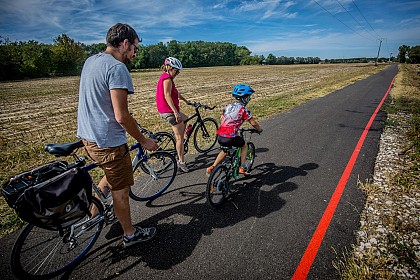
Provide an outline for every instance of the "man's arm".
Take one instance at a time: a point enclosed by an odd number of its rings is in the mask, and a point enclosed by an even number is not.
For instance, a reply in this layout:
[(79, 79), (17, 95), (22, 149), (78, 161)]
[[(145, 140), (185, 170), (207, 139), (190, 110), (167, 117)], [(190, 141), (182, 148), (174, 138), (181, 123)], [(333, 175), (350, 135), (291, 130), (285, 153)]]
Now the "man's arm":
[(128, 107), (128, 91), (125, 89), (112, 89), (110, 91), (112, 103), (113, 108), (116, 120), (123, 127), (124, 127), (128, 134), (138, 141), (145, 149), (153, 151), (157, 149), (157, 143), (153, 140), (145, 137), (140, 131), (138, 127), (136, 122), (129, 112)]

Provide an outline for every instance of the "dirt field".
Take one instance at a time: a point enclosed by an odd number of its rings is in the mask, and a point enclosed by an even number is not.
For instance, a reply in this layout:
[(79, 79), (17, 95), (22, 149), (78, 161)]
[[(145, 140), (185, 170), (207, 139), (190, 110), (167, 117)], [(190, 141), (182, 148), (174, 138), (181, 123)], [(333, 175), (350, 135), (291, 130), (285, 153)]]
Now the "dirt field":
[[(178, 90), (189, 100), (217, 106), (216, 110), (206, 113), (218, 119), (222, 108), (232, 100), (230, 92), (235, 84), (242, 83), (250, 84), (256, 92), (249, 106), (255, 116), (260, 120), (290, 108), (301, 103), (336, 90), (383, 69), (386, 65), (375, 66), (371, 64), (349, 64), (327, 65), (258, 66), (217, 67), (184, 69), (175, 80)], [(18, 173), (55, 159), (42, 151), (44, 143), (75, 141), (76, 137), (76, 125), (79, 77), (56, 78), (0, 83), (0, 142), (1, 146), (0, 155), (0, 182), (4, 183), (7, 178)], [(170, 126), (160, 119), (155, 107), (155, 87), (161, 71), (132, 72), (136, 93), (129, 97), (130, 110), (138, 121), (144, 126), (153, 130), (169, 130)], [(5, 210), (3, 197), (0, 203), (2, 229), (4, 220), (12, 212)], [(192, 113), (192, 108), (182, 103), (181, 108), (186, 113)]]

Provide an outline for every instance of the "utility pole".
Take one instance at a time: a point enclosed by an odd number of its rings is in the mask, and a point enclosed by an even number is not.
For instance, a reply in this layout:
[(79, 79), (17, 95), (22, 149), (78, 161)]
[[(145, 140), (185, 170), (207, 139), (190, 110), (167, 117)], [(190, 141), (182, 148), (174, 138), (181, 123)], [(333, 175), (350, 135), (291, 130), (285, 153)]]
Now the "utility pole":
[(377, 66), (378, 59), (379, 55), (382, 42), (384, 39), (382, 38), (379, 39), (380, 42), (378, 51), (375, 63), (375, 66)]

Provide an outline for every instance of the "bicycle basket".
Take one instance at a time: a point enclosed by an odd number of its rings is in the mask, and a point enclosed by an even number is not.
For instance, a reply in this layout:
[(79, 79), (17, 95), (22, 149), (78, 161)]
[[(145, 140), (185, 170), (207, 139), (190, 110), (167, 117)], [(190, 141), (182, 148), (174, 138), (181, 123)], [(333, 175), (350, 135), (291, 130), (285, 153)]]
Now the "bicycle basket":
[(3, 186), (2, 193), (10, 207), (12, 207), (20, 218), (39, 227), (54, 230), (59, 230), (68, 226), (76, 222), (87, 214), (92, 197), (91, 186), (92, 184), (90, 176), (80, 169), (76, 168), (67, 170), (67, 163), (60, 161), (56, 161), (27, 172), (18, 175), (11, 179)]

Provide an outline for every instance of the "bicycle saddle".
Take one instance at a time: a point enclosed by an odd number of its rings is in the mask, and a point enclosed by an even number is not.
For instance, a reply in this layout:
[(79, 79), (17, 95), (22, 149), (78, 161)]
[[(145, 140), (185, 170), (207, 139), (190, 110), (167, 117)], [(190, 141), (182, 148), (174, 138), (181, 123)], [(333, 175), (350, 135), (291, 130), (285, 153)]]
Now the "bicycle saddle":
[(44, 151), (45, 151), (57, 157), (66, 156), (70, 155), (75, 149), (79, 148), (84, 146), (82, 141), (78, 139), (78, 141), (66, 143), (54, 143), (46, 144), (44, 147)]

